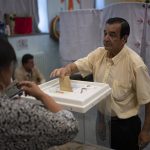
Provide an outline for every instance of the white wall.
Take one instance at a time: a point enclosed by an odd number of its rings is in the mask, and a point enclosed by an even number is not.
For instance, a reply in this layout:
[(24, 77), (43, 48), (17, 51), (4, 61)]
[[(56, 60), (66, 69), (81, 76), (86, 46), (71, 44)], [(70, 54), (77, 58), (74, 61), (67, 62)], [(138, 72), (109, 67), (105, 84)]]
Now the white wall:
[[(30, 53), (34, 55), (35, 56), (35, 60), (37, 60), (37, 65), (41, 71), (44, 75), (47, 80), (49, 80), (49, 73), (55, 68), (59, 67), (60, 65), (58, 48), (58, 44), (54, 42), (50, 39), (49, 34), (44, 34), (42, 35), (37, 35), (27, 36), (23, 36), (9, 37), (9, 41), (13, 46), (16, 52), (17, 58), (20, 60), (23, 54), (28, 53)], [(39, 62), (40, 57), (36, 58), (39, 54), (44, 54), (45, 58), (44, 66), (42, 66)], [(42, 62), (42, 57), (41, 60)]]

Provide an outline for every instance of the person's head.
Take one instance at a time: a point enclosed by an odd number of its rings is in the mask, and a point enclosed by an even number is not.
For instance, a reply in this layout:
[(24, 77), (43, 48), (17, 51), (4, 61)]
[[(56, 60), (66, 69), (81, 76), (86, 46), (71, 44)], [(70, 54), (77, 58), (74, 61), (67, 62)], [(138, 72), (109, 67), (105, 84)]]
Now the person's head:
[(103, 41), (105, 49), (109, 51), (110, 53), (114, 54), (114, 56), (122, 49), (124, 45), (127, 41), (128, 37), (130, 33), (130, 27), (128, 23), (125, 19), (117, 17), (113, 18), (111, 18), (106, 21), (105, 29), (104, 30), (104, 39)]
[(22, 64), (26, 71), (30, 72), (33, 68), (34, 66), (34, 56), (30, 54), (25, 54), (22, 58)]
[(16, 55), (14, 50), (10, 43), (8, 41), (1, 38), (0, 39), (0, 86), (2, 86), (2, 85), (6, 87), (10, 84), (11, 80), (14, 70), (15, 66), (14, 68), (16, 61), (17, 63)]

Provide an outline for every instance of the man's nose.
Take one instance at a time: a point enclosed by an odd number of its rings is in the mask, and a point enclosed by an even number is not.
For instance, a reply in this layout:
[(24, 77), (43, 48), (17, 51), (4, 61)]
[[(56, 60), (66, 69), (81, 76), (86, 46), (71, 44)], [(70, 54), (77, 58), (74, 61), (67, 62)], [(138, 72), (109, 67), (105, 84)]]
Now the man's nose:
[(110, 40), (110, 38), (108, 34), (106, 35), (104, 35), (104, 40), (106, 41)]

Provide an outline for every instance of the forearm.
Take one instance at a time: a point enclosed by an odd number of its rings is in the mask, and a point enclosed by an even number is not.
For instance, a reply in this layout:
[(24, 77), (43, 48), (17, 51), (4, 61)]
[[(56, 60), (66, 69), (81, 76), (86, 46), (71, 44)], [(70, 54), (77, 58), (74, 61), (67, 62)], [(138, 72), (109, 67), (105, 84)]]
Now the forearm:
[(65, 66), (65, 67), (68, 71), (70, 74), (70, 75), (75, 73), (79, 72), (79, 71), (76, 64), (74, 63), (72, 63)]
[(57, 112), (61, 110), (62, 109), (61, 106), (54, 101), (53, 98), (52, 99), (49, 95), (45, 94), (42, 94), (39, 99), (42, 101), (46, 108), (52, 112)]
[(142, 130), (148, 132), (150, 132), (150, 103), (149, 103), (145, 105), (145, 117), (144, 124)]

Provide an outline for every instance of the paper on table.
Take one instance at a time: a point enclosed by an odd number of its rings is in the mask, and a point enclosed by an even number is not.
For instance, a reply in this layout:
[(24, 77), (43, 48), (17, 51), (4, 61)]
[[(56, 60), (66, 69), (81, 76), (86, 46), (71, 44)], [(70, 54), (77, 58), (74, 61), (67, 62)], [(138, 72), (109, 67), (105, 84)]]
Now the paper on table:
[(63, 77), (65, 78), (59, 78), (60, 90), (65, 91), (72, 92), (71, 82), (70, 81), (70, 77), (68, 76)]

